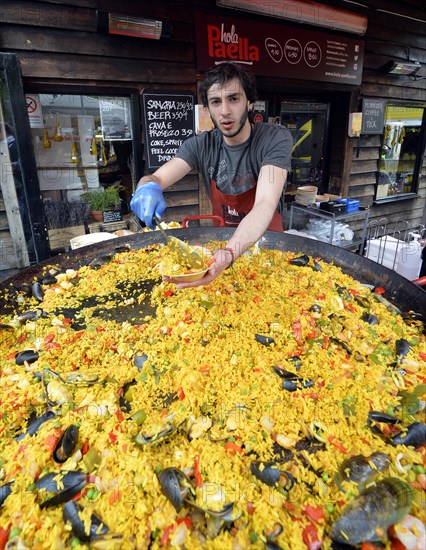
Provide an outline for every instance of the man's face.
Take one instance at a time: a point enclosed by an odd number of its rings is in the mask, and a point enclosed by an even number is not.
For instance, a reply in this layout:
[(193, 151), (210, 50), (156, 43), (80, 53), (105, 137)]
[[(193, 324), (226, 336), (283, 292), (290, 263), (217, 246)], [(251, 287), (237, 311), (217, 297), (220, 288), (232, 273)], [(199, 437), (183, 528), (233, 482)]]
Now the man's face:
[(225, 137), (225, 141), (231, 144), (236, 144), (248, 138), (245, 134), (241, 135), (242, 130), (250, 127), (248, 119), (248, 112), (250, 104), (238, 78), (234, 78), (222, 86), (218, 84), (213, 84), (207, 92), (208, 106), (210, 115), (215, 126)]

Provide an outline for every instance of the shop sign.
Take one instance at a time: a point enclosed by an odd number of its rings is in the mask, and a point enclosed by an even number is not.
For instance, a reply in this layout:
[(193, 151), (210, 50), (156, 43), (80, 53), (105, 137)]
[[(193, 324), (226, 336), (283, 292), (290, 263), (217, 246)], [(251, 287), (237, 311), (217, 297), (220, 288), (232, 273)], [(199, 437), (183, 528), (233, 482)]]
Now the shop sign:
[(361, 134), (382, 134), (384, 130), (384, 114), (386, 102), (385, 100), (374, 98), (364, 98), (362, 101), (362, 125)]
[(284, 24), (271, 24), (233, 18), (197, 13), (196, 22), (197, 64), (199, 70), (208, 70), (223, 61), (235, 61), (245, 65), (258, 75), (292, 78), (357, 85), (361, 83), (363, 62), (364, 42), (360, 39), (288, 26)]
[(175, 156), (179, 148), (186, 139), (194, 134), (194, 95), (190, 93), (169, 92), (171, 93), (143, 93), (142, 98), (142, 106), (144, 121), (145, 141), (149, 168), (157, 168)]
[(25, 97), (26, 101), (27, 111), (31, 128), (44, 128), (42, 109), (40, 99), (38, 94), (33, 94), (31, 95), (26, 95)]
[(108, 99), (99, 99), (99, 105), (103, 139), (109, 141), (128, 140), (132, 140), (130, 99), (126, 98), (108, 98)]

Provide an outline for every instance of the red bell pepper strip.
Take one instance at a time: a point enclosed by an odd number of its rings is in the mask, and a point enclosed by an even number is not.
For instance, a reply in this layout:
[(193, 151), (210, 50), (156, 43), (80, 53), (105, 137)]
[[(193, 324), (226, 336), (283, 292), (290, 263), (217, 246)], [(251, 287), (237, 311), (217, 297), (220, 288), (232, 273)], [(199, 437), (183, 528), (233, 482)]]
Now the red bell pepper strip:
[(179, 387), (177, 390), (177, 394), (179, 398), (179, 400), (181, 400), (185, 399), (185, 395), (184, 391), (182, 387)]
[(328, 439), (329, 442), (338, 449), (338, 450), (344, 454), (348, 453), (347, 452), (347, 449), (333, 436), (329, 436)]
[(194, 475), (196, 482), (196, 487), (201, 488), (203, 484), (202, 475), (201, 477), (200, 460), (200, 453), (197, 453), (195, 457), (194, 464)]
[(225, 450), (231, 454), (231, 455), (235, 456), (236, 454), (240, 454), (240, 455), (244, 454), (244, 450), (240, 446), (233, 442), (229, 441), (225, 444)]
[(310, 522), (304, 529), (302, 533), (302, 538), (309, 550), (319, 550), (323, 542), (318, 538), (318, 534), (316, 526)]
[(0, 527), (0, 550), (4, 550), (6, 545), (8, 541), (8, 539), (11, 529), (11, 524), (9, 524), (7, 528)]
[(171, 533), (174, 529), (175, 526), (172, 524), (165, 528), (163, 535), (160, 540), (160, 544), (162, 545), (166, 545), (168, 543)]
[(304, 507), (304, 512), (308, 518), (312, 521), (316, 523), (325, 523), (326, 520), (323, 508), (320, 506), (313, 506), (309, 504)]

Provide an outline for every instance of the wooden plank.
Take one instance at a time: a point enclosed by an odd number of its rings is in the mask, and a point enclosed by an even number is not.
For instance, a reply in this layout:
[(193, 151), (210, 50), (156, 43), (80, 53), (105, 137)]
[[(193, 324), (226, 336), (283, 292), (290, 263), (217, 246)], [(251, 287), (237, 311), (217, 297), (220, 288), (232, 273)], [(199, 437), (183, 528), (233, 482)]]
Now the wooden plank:
[(70, 29), (96, 32), (96, 13), (94, 9), (83, 8), (76, 6), (68, 6), (60, 4), (49, 4), (23, 0), (16, 2), (16, 0), (2, 0), (1, 5), (0, 19), (4, 23), (12, 23), (22, 25), (38, 26), (41, 27)]
[(373, 160), (371, 159), (379, 160), (380, 148), (362, 148), (364, 149), (360, 149), (358, 154), (356, 148), (353, 152), (353, 159), (354, 163), (359, 162), (357, 161)]
[(85, 234), (85, 228), (83, 224), (79, 226), (67, 227), (56, 229), (52, 229), (48, 230), (48, 234), (49, 238), (50, 246), (52, 250), (64, 249), (68, 249), (70, 246), (70, 239), (75, 237), (80, 236)]
[(8, 230), (9, 229), (9, 225), (7, 217), (5, 210), (4, 212), (0, 212), (0, 231)]
[(376, 173), (374, 172), (375, 173), (365, 174), (351, 174), (350, 179), (350, 188), (353, 187), (358, 187), (364, 185), (374, 185), (376, 182)]
[[(19, 208), (18, 199), (16, 191), (14, 178), (11, 168), (11, 164), (8, 146), (5, 140), (0, 140), (0, 173), (2, 176), (0, 179), (0, 186), (3, 198), (6, 208), (6, 213), (11, 237), (14, 245), (14, 249), (16, 256), (16, 265), (21, 268), (29, 265), (29, 259), (24, 232)], [(5, 129), (3, 123), (3, 112), (0, 104), (0, 119), (2, 127), (2, 134), (5, 135)], [(8, 260), (13, 261), (8, 257), (3, 259)], [(0, 269), (6, 269), (1, 266)]]
[(0, 199), (0, 212), (3, 211), (5, 211), (5, 204), (3, 199)]
[(151, 61), (130, 60), (115, 58), (100, 58), (92, 56), (76, 57), (74, 55), (58, 54), (53, 53), (48, 56), (35, 52), (21, 52), (19, 57), (23, 76), (29, 78), (44, 78), (47, 74), (52, 79), (69, 80), (74, 82), (78, 80), (87, 81), (115, 82), (128, 83), (155, 82), (157, 87), (161, 84), (167, 84), (176, 85), (180, 84), (193, 85), (196, 81), (196, 68), (191, 64), (181, 64), (164, 62), (156, 64)]
[(34, 3), (40, 2), (52, 4), (58, 4), (70, 6), (75, 7), (75, 6), (82, 7), (92, 8), (96, 9), (98, 6), (98, 1), (96, 0), (68, 0), (64, 2), (63, 0), (34, 0)]
[(193, 191), (181, 192), (171, 192), (167, 191), (163, 194), (169, 207), (182, 206), (198, 204), (198, 190)]
[(377, 160), (369, 160), (363, 161), (355, 159), (354, 160), (351, 169), (351, 175), (354, 174), (358, 174), (363, 173), (363, 174), (375, 171), (378, 169)]
[(186, 176), (186, 177), (172, 185), (172, 186), (168, 188), (168, 192), (183, 191), (198, 191), (199, 186), (198, 181), (194, 176)]
[(163, 216), (163, 220), (169, 223), (173, 221), (181, 223), (182, 219), (188, 216), (193, 216), (199, 214), (199, 209), (198, 205), (186, 205), (188, 206), (183, 206), (171, 208), (167, 208)]
[(50, 29), (48, 33), (37, 27), (24, 27), (16, 25), (2, 25), (2, 48), (18, 51), (34, 51), (54, 53), (68, 53), (104, 57), (115, 57), (131, 59), (146, 59), (160, 61), (177, 61), (183, 63), (195, 63), (195, 50), (191, 44), (172, 41), (143, 40), (130, 37), (121, 37), (118, 41), (116, 36), (83, 32), (78, 33), (78, 39), (76, 39), (76, 32), (71, 30), (64, 30)]
[(348, 196), (351, 198), (358, 199), (362, 198), (371, 197), (371, 203), (373, 200), (375, 188), (375, 185), (366, 185), (364, 186), (354, 187), (350, 186)]

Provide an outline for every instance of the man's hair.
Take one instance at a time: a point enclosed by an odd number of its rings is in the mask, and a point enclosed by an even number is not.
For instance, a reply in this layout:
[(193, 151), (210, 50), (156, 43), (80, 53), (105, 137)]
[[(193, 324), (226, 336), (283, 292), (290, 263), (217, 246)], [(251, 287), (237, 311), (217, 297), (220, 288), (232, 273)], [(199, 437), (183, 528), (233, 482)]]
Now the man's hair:
[(231, 80), (236, 78), (240, 81), (249, 102), (254, 103), (257, 98), (256, 83), (254, 75), (245, 71), (240, 64), (232, 62), (224, 62), (213, 69), (206, 73), (206, 75), (200, 86), (199, 90), (202, 103), (204, 107), (208, 106), (207, 92), (213, 85), (218, 84), (222, 86)]

